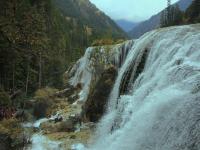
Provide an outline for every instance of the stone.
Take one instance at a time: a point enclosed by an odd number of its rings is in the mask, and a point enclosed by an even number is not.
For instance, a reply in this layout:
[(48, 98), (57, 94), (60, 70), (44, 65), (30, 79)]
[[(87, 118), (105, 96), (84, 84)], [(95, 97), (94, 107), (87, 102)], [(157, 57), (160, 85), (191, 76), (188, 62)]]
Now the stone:
[(104, 70), (104, 71), (99, 79), (93, 89), (90, 89), (90, 92), (88, 98), (86, 102), (83, 106), (82, 111), (82, 120), (85, 122), (98, 122), (100, 118), (101, 118), (105, 111), (108, 98), (114, 84), (117, 73), (117, 69), (113, 66), (111, 66)]

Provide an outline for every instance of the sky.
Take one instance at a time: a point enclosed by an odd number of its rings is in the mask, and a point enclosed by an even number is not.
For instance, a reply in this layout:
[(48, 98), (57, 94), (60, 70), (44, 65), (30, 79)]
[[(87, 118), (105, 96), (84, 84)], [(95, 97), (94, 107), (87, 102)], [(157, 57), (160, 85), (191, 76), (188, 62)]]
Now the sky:
[[(101, 10), (113, 19), (117, 20), (120, 19), (124, 19), (130, 21), (137, 22), (145, 20), (149, 18), (153, 15), (159, 12), (165, 8), (167, 4), (167, 0), (89, 0), (94, 4)], [(171, 0), (173, 4), (179, 0)]]

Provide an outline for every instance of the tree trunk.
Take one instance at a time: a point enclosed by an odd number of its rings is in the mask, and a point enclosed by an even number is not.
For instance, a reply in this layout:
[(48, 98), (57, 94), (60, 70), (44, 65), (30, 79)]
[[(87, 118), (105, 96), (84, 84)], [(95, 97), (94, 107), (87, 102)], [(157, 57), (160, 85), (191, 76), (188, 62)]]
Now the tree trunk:
[(27, 97), (28, 91), (29, 81), (29, 77), (30, 71), (29, 73), (30, 67), (28, 62), (27, 70), (26, 83), (25, 92)]
[(39, 87), (40, 90), (42, 83), (42, 56), (40, 55), (42, 55), (40, 51), (39, 56), (39, 85), (38, 83)]
[(12, 89), (14, 92), (15, 88), (15, 63), (13, 61), (13, 65), (12, 76)]

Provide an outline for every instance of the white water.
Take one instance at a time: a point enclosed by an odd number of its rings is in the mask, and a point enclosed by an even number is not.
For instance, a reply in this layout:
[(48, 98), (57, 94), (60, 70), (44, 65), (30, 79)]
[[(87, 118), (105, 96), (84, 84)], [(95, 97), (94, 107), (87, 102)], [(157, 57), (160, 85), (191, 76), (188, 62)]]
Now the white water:
[[(27, 148), (25, 149), (30, 150), (62, 150), (61, 146), (62, 142), (57, 141), (53, 141), (48, 138), (47, 136), (43, 135), (41, 134), (43, 133), (36, 133), (32, 135), (31, 140), (31, 145)], [(32, 123), (26, 123), (22, 125), (25, 128), (37, 128), (39, 129), (41, 124), (48, 121), (53, 120), (59, 115), (58, 113), (54, 116), (49, 117), (51, 118), (43, 118), (36, 121)]]
[[(116, 68), (120, 68), (124, 61), (125, 61), (127, 54), (134, 42), (135, 41), (129, 41), (127, 42), (122, 43), (124, 44), (120, 44), (112, 46), (92, 47), (88, 48), (85, 53), (85, 54), (73, 67), (67, 74), (71, 74), (72, 76), (70, 80), (70, 84), (74, 86), (76, 86), (80, 83), (83, 85), (82, 90), (79, 95), (80, 96), (79, 100), (81, 101), (85, 101), (87, 99), (89, 92), (91, 82), (92, 84), (92, 79), (94, 78), (96, 70), (95, 72), (96, 67), (93, 67), (97, 65), (100, 63), (98, 62), (96, 62), (94, 55), (96, 54), (97, 49), (100, 49), (98, 59), (102, 61), (104, 65), (112, 64), (116, 66)], [(101, 68), (102, 70), (105, 68)], [(97, 63), (99, 63), (98, 64), (94, 64)], [(106, 66), (101, 66), (104, 67)], [(108, 50), (109, 48), (109, 52)]]
[[(200, 25), (175, 27), (149, 32), (135, 42), (128, 55), (124, 64), (119, 71), (119, 73), (109, 100), (107, 113), (99, 123), (93, 144), (89, 146), (89, 149), (94, 150), (178, 150), (200, 150)], [(145, 67), (142, 73), (134, 81), (134, 78), (130, 78), (131, 90), (128, 95), (121, 95), (119, 99), (118, 98), (120, 85), (127, 70), (131, 67), (133, 67), (132, 77), (133, 77), (141, 60), (141, 57), (146, 49), (149, 49), (149, 54), (146, 60)]]
[(71, 147), (72, 150), (84, 150), (85, 148), (83, 144), (79, 143), (80, 144), (73, 144)]
[(30, 147), (29, 146), (28, 150), (62, 150), (62, 149), (60, 145), (61, 145), (61, 142), (53, 141), (52, 141), (45, 136), (41, 134), (34, 134), (31, 139), (32, 143)]

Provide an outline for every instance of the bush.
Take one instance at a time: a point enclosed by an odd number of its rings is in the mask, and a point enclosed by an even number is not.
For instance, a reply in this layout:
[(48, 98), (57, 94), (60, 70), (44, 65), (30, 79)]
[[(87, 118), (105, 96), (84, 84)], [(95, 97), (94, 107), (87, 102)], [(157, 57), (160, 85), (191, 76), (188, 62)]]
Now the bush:
[(40, 89), (35, 92), (35, 97), (33, 97), (37, 100), (41, 101), (42, 100), (46, 100), (53, 96), (58, 90), (56, 89), (51, 88), (47, 87), (46, 88)]
[(93, 41), (92, 46), (96, 46), (109, 45), (113, 45), (114, 43), (115, 42), (111, 39), (101, 39)]
[(5, 119), (0, 122), (0, 138), (3, 138), (4, 140), (5, 141), (0, 141), (0, 150), (3, 146), (3, 148), (8, 149), (19, 149), (23, 147), (25, 143), (26, 144), (27, 144), (26, 142), (29, 138), (27, 134), (26, 135), (23, 133), (23, 129), (20, 124), (20, 122), (16, 119), (10, 118), (12, 119)]
[(4, 90), (0, 89), (0, 106), (10, 106), (11, 104), (11, 98), (10, 100), (9, 96)]
[(53, 95), (59, 90), (55, 89), (54, 89), (47, 87), (46, 88), (40, 89), (35, 92), (35, 97), (34, 97), (36, 101), (36, 103), (33, 110), (33, 114), (37, 119), (46, 117), (47, 115), (47, 111), (52, 104), (53, 102)]

